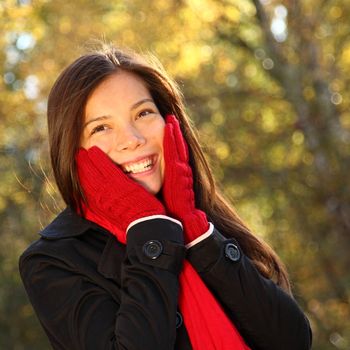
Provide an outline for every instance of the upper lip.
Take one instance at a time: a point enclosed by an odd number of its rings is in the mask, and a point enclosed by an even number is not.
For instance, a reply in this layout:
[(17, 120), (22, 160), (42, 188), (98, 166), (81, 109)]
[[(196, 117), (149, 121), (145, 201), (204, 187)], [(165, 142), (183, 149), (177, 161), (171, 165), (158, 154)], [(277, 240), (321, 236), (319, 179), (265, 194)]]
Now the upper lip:
[(139, 162), (148, 158), (152, 158), (153, 163), (154, 162), (156, 155), (154, 154), (149, 154), (151, 155), (141, 156), (140, 156), (136, 158), (131, 161), (123, 162), (125, 163), (120, 163), (119, 165), (124, 167), (132, 164), (135, 163)]

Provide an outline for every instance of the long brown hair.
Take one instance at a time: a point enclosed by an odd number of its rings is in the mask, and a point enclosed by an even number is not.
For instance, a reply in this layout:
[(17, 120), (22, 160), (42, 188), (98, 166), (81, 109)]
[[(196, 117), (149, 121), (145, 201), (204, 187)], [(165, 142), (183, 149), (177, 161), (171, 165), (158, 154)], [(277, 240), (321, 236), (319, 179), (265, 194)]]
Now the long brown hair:
[(196, 136), (196, 132), (191, 120), (187, 116), (183, 101), (183, 96), (176, 82), (169, 77), (157, 59), (153, 56), (140, 56), (129, 50), (122, 50), (106, 44), (102, 44), (101, 48), (88, 53), (77, 59), (64, 70), (57, 79), (52, 88), (48, 100), (48, 125), (51, 163), (59, 190), (66, 204), (78, 210), (84, 195), (78, 181), (74, 158), (78, 148), (82, 131), (85, 106), (88, 98), (93, 91), (103, 80), (119, 71), (125, 71), (136, 75), (143, 80), (162, 115), (175, 114), (179, 120), (182, 131), (189, 147), (190, 161), (193, 172), (195, 199), (197, 207), (204, 211), (214, 226), (227, 237), (236, 238), (245, 253), (253, 262), (262, 275), (275, 280), (284, 290), (291, 293), (288, 277), (285, 267), (271, 247), (261, 239), (254, 235), (239, 217), (236, 212), (217, 187), (208, 163), (202, 151)]

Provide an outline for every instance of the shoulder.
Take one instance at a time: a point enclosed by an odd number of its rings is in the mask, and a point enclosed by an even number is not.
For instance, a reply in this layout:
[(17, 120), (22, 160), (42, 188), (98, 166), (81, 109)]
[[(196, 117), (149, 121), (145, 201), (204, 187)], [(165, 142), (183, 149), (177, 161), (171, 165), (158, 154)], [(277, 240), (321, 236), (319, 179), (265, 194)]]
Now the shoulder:
[(54, 264), (74, 265), (75, 261), (78, 257), (82, 257), (89, 254), (89, 250), (97, 251), (102, 251), (111, 234), (99, 226), (77, 215), (71, 208), (68, 207), (57, 215), (53, 221), (45, 228), (39, 232), (40, 238), (30, 244), (19, 257), (19, 269), (21, 273), (28, 269), (38, 265), (47, 263)]

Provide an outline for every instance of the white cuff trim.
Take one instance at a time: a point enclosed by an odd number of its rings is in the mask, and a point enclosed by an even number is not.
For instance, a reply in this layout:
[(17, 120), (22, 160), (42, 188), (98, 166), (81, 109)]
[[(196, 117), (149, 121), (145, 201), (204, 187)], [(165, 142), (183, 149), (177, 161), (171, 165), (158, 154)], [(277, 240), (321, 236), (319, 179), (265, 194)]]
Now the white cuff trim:
[(181, 226), (182, 230), (183, 228), (183, 226), (181, 222), (175, 219), (165, 215), (150, 215), (152, 216), (148, 216), (137, 219), (130, 223), (126, 230), (126, 234), (131, 227), (141, 222), (154, 219), (164, 219), (169, 220)]
[(186, 245), (186, 249), (188, 249), (203, 240), (210, 236), (213, 232), (214, 231), (214, 227), (212, 223), (210, 221), (209, 223), (209, 227), (208, 231), (203, 234), (187, 244)]

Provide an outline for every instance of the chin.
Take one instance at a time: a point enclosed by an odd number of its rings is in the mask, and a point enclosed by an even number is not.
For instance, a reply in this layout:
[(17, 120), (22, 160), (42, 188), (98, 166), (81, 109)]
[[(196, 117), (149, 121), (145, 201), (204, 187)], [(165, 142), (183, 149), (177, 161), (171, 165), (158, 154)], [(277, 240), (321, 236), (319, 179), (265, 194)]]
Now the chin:
[(160, 190), (160, 188), (156, 187), (158, 188), (153, 188), (145, 187), (148, 192), (154, 195), (158, 194)]
[(160, 192), (161, 187), (160, 185), (154, 184), (140, 183), (142, 186), (143, 187), (150, 193), (154, 195), (155, 195)]

